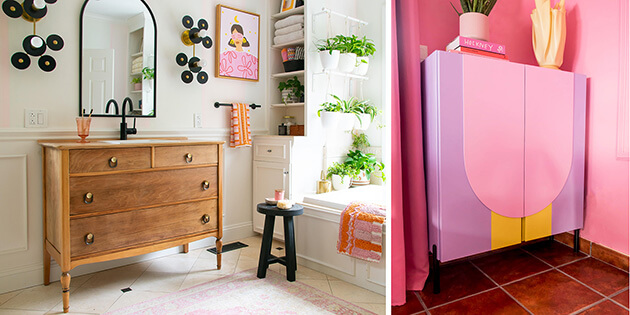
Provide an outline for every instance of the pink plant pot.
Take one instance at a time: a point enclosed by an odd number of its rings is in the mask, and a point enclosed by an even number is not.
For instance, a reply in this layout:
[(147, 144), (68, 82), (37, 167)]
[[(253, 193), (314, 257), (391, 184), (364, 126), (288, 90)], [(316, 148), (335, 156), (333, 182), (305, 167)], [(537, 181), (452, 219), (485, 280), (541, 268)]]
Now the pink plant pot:
[(471, 12), (462, 14), (459, 18), (459, 36), (466, 37), (476, 39), (484, 41), (488, 41), (489, 37), (489, 21), (488, 16), (481, 13)]

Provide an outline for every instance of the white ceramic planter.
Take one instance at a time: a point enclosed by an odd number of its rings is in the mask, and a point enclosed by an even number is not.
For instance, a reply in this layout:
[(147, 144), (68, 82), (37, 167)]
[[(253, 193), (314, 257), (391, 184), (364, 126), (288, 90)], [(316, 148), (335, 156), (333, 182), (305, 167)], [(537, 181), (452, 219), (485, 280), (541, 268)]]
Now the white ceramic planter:
[(468, 12), (460, 15), (459, 20), (459, 35), (465, 37), (486, 41), (488, 41), (489, 37), (489, 21), (488, 16), (481, 13), (473, 12)]
[(356, 54), (352, 53), (344, 53), (340, 55), (338, 69), (339, 71), (347, 73), (350, 73), (354, 70), (356, 62)]
[(338, 124), (337, 128), (344, 131), (352, 130), (354, 126), (356, 118), (355, 114), (349, 113), (342, 113), (340, 118)]
[(342, 113), (338, 112), (332, 112), (322, 111), (321, 114), (321, 119), (323, 128), (328, 130), (329, 129), (336, 129), (338, 125), (339, 121), (342, 116)]
[(341, 176), (337, 175), (332, 175), (332, 184), (333, 188), (335, 191), (348, 189), (349, 188), (351, 183), (351, 179), (350, 176), (346, 175), (342, 178)]
[(369, 114), (360, 114), (360, 121), (355, 115), (354, 119), (354, 123), (353, 128), (359, 130), (365, 130), (369, 128), (371, 122), (371, 118)]
[(332, 70), (337, 68), (339, 63), (340, 55), (340, 51), (336, 50), (331, 51), (327, 50), (323, 51), (319, 52), (320, 59), (323, 69), (328, 70)]
[(298, 102), (298, 98), (292, 95), (289, 97), (290, 92), (291, 94), (291, 90), (286, 89), (282, 91), (282, 102), (285, 103), (294, 103)]
[(382, 178), (382, 171), (375, 171), (370, 174), (370, 183), (374, 185), (384, 185), (384, 182)]
[(352, 179), (352, 186), (362, 186), (369, 185), (370, 183), (370, 178), (369, 180), (364, 170), (362, 170), (357, 176)]
[(358, 75), (362, 75), (362, 76), (367, 74), (369, 67), (369, 58), (367, 57), (357, 57), (356, 61), (356, 65), (354, 70), (353, 73)]

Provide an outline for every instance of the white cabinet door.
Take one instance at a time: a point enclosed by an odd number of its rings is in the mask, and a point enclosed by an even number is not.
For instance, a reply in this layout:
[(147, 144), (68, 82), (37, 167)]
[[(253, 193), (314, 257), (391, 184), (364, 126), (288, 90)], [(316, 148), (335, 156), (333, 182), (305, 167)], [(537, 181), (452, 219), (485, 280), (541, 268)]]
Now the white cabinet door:
[[(291, 184), (290, 163), (278, 163), (254, 161), (253, 168), (253, 227), (255, 232), (262, 233), (264, 226), (264, 216), (256, 211), (256, 204), (265, 202), (265, 198), (273, 198), (276, 189), (285, 189), (285, 198), (291, 198), (290, 184)], [(283, 219), (277, 216), (274, 228), (274, 237), (283, 239)]]

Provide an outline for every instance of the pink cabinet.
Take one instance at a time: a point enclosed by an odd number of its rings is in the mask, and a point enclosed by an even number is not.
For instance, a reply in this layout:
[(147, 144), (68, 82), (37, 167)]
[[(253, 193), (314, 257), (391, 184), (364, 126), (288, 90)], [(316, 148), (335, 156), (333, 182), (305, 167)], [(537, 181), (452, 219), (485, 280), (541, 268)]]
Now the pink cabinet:
[(429, 241), (437, 259), (443, 262), (583, 227), (583, 197), (586, 76), (487, 58), (437, 51), (423, 61), (423, 104), (426, 181), (429, 221)]

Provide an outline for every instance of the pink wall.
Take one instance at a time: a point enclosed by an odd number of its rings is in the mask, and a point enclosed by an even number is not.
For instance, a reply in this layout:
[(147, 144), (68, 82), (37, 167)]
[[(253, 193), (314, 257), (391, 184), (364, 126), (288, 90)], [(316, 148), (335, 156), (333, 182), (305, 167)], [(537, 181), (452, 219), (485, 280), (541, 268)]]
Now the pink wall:
[[(620, 66), (627, 66), (629, 62), (619, 59), (625, 56), (620, 54), (620, 25), (627, 25), (628, 13), (626, 0), (589, 1), (585, 0), (567, 0), (567, 42), (562, 70), (582, 73), (588, 76), (587, 103), (587, 134), (586, 207), (585, 226), (581, 236), (592, 241), (624, 253), (629, 254), (629, 160), (617, 159), (617, 113), (620, 93), (619, 80)], [(498, 2), (490, 16), (490, 41), (505, 44), (509, 58), (513, 62), (537, 65), (532, 49), (530, 14), (535, 5), (533, 0), (503, 0)], [(430, 53), (437, 49), (443, 50), (446, 45), (458, 35), (458, 17), (447, 0), (420, 0), (422, 4), (419, 14), (421, 44), (427, 45)], [(626, 94), (628, 87), (621, 87)]]

